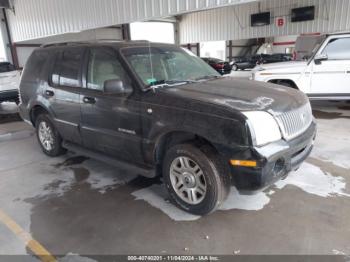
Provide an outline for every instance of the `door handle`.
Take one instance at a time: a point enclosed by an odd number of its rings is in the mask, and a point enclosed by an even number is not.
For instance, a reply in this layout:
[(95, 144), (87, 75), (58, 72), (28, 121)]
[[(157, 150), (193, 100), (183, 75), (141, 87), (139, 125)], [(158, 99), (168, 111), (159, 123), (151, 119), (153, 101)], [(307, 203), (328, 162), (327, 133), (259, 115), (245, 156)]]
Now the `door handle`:
[(46, 90), (45, 93), (45, 95), (49, 97), (53, 97), (54, 96), (54, 92), (51, 90)]
[(91, 97), (84, 97), (83, 100), (84, 103), (89, 104), (95, 104), (96, 100), (95, 98)]

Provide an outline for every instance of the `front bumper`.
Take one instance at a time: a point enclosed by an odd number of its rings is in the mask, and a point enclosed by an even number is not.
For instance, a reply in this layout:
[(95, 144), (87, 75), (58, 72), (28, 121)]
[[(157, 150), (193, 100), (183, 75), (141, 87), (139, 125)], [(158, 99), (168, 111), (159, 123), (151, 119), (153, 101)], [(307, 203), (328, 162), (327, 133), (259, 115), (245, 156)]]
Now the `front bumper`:
[(18, 90), (14, 89), (15, 90), (10, 90), (0, 91), (0, 102), (2, 102), (9, 101), (14, 102), (18, 101), (19, 97), (19, 93)]
[(255, 160), (258, 162), (258, 166), (253, 168), (247, 167), (237, 167), (231, 166), (230, 169), (233, 183), (239, 191), (250, 194), (267, 188), (279, 180), (287, 177), (288, 173), (297, 169), (298, 169), (303, 162), (311, 153), (316, 135), (317, 128), (315, 122), (312, 122), (311, 126), (300, 136), (290, 141), (281, 140), (277, 142), (269, 144), (263, 147), (252, 147), (241, 150), (230, 156), (230, 159)]

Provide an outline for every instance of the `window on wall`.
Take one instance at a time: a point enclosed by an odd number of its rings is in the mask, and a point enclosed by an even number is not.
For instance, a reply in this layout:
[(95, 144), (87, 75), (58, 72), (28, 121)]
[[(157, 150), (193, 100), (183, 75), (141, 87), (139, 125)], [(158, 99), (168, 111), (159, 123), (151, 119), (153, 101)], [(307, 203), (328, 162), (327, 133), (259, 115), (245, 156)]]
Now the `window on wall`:
[(334, 39), (330, 40), (328, 44), (322, 52), (322, 53), (327, 55), (329, 60), (346, 60), (350, 59), (350, 38), (340, 38), (338, 39)]
[(116, 80), (114, 79), (122, 80), (125, 84), (129, 84), (129, 80), (122, 66), (117, 58), (113, 49), (109, 48), (95, 48), (91, 50), (89, 56), (89, 60), (87, 80), (87, 88), (91, 89), (103, 91), (105, 81), (110, 80)]
[(82, 61), (83, 53), (82, 49), (75, 48), (75, 49), (64, 50), (63, 52), (58, 54), (54, 68), (52, 76), (52, 83), (57, 86), (77, 87), (81, 87), (80, 76), (80, 70)]
[(130, 28), (131, 38), (133, 40), (147, 40), (152, 42), (156, 42), (169, 43), (174, 44), (175, 42), (175, 30), (174, 25), (173, 23), (163, 22), (136, 22), (130, 24)]

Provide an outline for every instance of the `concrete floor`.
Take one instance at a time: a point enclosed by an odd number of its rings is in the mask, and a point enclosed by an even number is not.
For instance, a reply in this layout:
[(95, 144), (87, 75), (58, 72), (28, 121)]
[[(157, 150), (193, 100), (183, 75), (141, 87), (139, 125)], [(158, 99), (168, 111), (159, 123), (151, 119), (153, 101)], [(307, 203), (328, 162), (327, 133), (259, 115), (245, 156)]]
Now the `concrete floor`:
[[(11, 104), (1, 105), (0, 126), (0, 211), (4, 212), (52, 254), (60, 256), (63, 262), (67, 254), (79, 254), (84, 262), (92, 255), (123, 254), (333, 254), (350, 255), (350, 243), (350, 104), (332, 103), (319, 103), (314, 105), (314, 112), (319, 124), (319, 130), (314, 152), (300, 170), (291, 174), (287, 180), (278, 183), (270, 189), (255, 196), (241, 196), (233, 188), (228, 200), (220, 210), (206, 217), (191, 216), (179, 210), (167, 201), (166, 193), (158, 180), (142, 178), (125, 170), (119, 170), (100, 162), (71, 154), (57, 158), (48, 158), (41, 152), (31, 127), (17, 120), (15, 106)], [(32, 254), (25, 244), (0, 221), (0, 255)], [(33, 255), (32, 260), (37, 261)]]

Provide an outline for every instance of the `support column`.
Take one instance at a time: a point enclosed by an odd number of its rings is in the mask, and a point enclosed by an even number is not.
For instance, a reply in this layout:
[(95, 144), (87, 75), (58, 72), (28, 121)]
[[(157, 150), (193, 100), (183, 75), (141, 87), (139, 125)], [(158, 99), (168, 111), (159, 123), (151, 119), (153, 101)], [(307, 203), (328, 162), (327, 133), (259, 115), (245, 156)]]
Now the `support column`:
[(130, 25), (131, 24), (123, 24), (122, 27), (122, 34), (123, 40), (129, 41), (131, 40)]
[(18, 59), (15, 47), (12, 42), (11, 34), (9, 29), (7, 17), (5, 9), (3, 7), (1, 17), (2, 15), (1, 22), (1, 31), (3, 38), (3, 44), (5, 48), (6, 55), (8, 60), (13, 63), (16, 68), (20, 67), (19, 66), (18, 63)]

